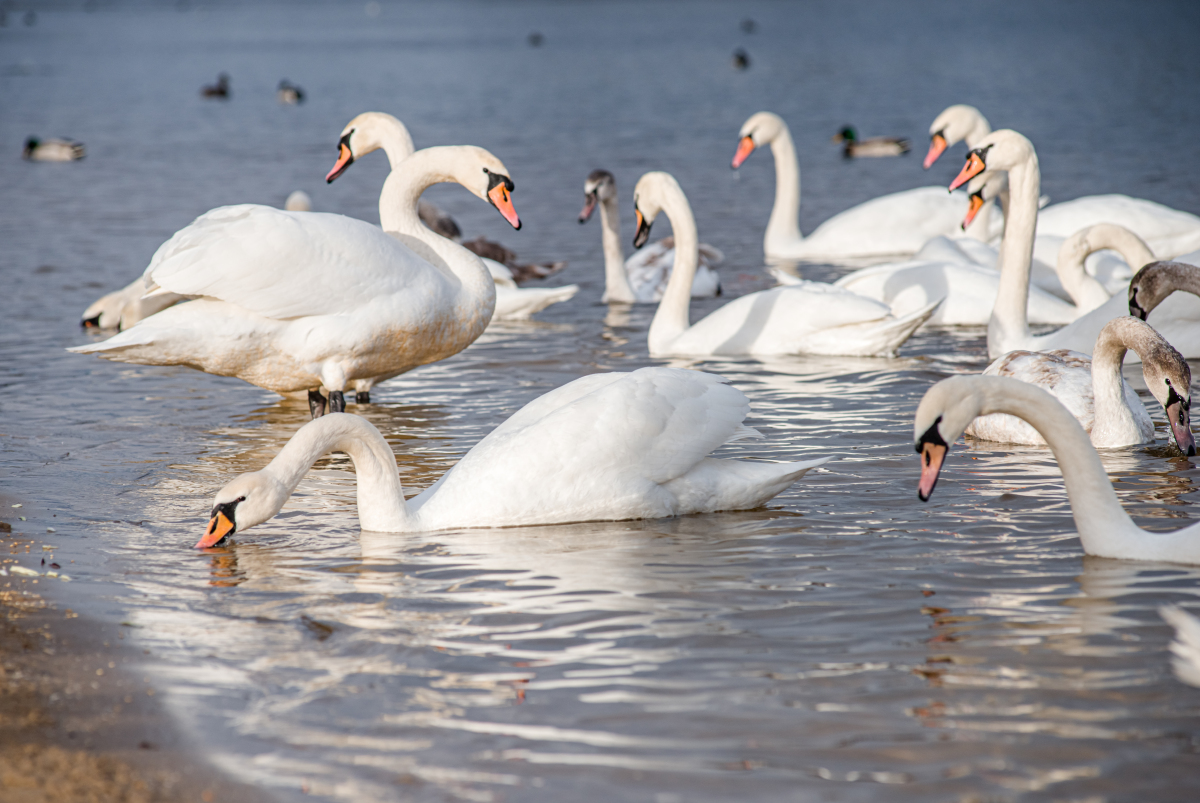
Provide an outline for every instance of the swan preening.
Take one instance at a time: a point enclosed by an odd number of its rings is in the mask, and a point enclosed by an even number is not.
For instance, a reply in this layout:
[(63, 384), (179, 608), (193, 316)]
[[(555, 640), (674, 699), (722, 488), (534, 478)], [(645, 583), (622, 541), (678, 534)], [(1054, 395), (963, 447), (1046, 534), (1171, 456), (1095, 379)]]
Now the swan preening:
[(886, 305), (832, 285), (810, 282), (773, 288), (739, 297), (693, 324), (688, 321), (691, 291), (698, 260), (698, 236), (690, 205), (675, 179), (665, 172), (650, 172), (640, 178), (635, 189), (635, 214), (638, 226), (633, 245), (640, 248), (648, 239), (651, 226), (660, 212), (667, 214), (674, 232), (676, 259), (667, 287), (647, 333), (651, 356), (758, 355), (812, 354), (844, 356), (891, 356), (935, 310), (937, 301), (902, 318), (894, 316)]
[(956, 376), (939, 382), (927, 391), (918, 408), (914, 426), (916, 450), (921, 456), (921, 474), (918, 487), (918, 498), (927, 502), (934, 490), (949, 448), (976, 417), (997, 413), (1012, 415), (1029, 423), (1046, 440), (1061, 469), (1073, 515), (1085, 554), (1110, 558), (1200, 564), (1200, 522), (1169, 533), (1150, 532), (1137, 527), (1122, 508), (1096, 450), (1075, 417), (1045, 390), (1019, 380), (995, 376)]
[[(602, 298), (603, 302), (630, 303), (654, 303), (662, 300), (676, 256), (673, 237), (664, 238), (641, 249), (628, 259), (624, 259), (619, 230), (619, 208), (615, 178), (608, 170), (593, 170), (585, 182), (585, 204), (578, 219), (581, 224), (586, 223), (598, 205), (600, 209), (602, 241), (605, 264), (605, 290)], [(696, 271), (690, 292), (693, 298), (713, 297), (720, 294), (720, 280), (714, 267), (723, 261), (724, 255), (713, 246), (701, 243)]]
[(216, 495), (209, 525), (197, 548), (210, 547), (277, 514), (309, 468), (323, 455), (333, 450), (349, 453), (356, 470), (359, 521), (365, 531), (400, 532), (662, 517), (759, 507), (829, 458), (787, 463), (711, 458), (709, 453), (726, 443), (762, 436), (742, 423), (750, 408), (746, 397), (718, 376), (682, 369), (651, 367), (628, 373), (608, 373), (583, 376), (532, 401), (491, 432), (431, 486), (406, 502), (393, 453), (379, 431), (363, 418), (347, 414), (330, 414), (304, 425), (264, 469), (235, 478)]
[(250, 205), (223, 207), (208, 212), (160, 246), (145, 273), (146, 288), (194, 298), (148, 318), (104, 342), (77, 347), (73, 351), (136, 364), (189, 366), (215, 374), (235, 377), (280, 393), (308, 391), (314, 417), (323, 414), (328, 393), (331, 411), (344, 410), (344, 392), (354, 390), (363, 401), (378, 382), (457, 353), (473, 342), (490, 322), (495, 303), (495, 283), (478, 256), (425, 228), (417, 214), (417, 198), (430, 184), (455, 181), (494, 206), (517, 229), (521, 224), (511, 200), (512, 182), (504, 165), (486, 150), (470, 146), (428, 148), (409, 157), (385, 182), (381, 209), (393, 225), (388, 233), (367, 223), (339, 215), (282, 211), (270, 207)]
[[(1092, 357), (1066, 350), (1047, 352), (1013, 351), (990, 364), (983, 375), (1010, 377), (1045, 388), (1067, 408), (1089, 434), (1093, 446), (1107, 448), (1154, 442), (1154, 423), (1134, 390), (1122, 379), (1121, 366), (1127, 349), (1140, 355), (1147, 388), (1164, 409), (1172, 437), (1183, 454), (1190, 456), (1196, 452), (1190, 425), (1190, 367), (1180, 354), (1145, 322), (1127, 315), (1109, 321), (1100, 332)], [(977, 418), (965, 431), (976, 438), (1007, 443), (1044, 444), (1046, 440), (1029, 424), (1013, 416), (997, 414)]]

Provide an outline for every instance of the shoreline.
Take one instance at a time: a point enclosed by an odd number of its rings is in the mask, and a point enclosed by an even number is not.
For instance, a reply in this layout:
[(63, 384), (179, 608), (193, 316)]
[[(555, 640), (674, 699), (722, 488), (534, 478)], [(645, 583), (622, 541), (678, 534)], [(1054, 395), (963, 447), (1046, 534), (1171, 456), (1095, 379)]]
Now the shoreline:
[[(90, 619), (42, 595), (37, 576), (0, 575), (0, 795), (6, 803), (55, 803), (69, 800), (129, 803), (196, 801), (203, 803), (268, 803), (275, 799), (265, 791), (229, 779), (200, 756), (171, 718), (148, 677), (137, 671), (143, 653), (125, 641), (124, 627)], [(11, 570), (16, 552), (39, 543), (25, 534), (0, 533), (0, 543), (6, 546), (0, 564)]]

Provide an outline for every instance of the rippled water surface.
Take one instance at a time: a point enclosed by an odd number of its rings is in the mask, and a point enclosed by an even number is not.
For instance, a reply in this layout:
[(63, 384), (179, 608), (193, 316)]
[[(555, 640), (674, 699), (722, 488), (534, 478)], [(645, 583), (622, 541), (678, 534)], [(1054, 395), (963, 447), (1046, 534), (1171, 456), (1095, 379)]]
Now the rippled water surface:
[[(701, 363), (748, 393), (765, 440), (725, 450), (779, 460), (837, 456), (763, 510), (674, 520), (405, 535), (359, 532), (350, 462), (341, 455), (320, 461), (281, 516), (207, 555), (193, 552), (214, 490), (238, 473), (262, 466), (308, 416), (306, 405), (192, 370), (125, 366), (61, 351), (88, 339), (76, 323), (88, 301), (138, 275), (159, 243), (207, 208), (234, 202), (280, 203), (292, 189), (308, 190), (318, 208), (373, 220), (385, 158), (366, 157), (333, 186), (323, 185), (342, 125), (364, 109), (392, 111), (409, 124), (418, 145), (468, 142), (492, 149), (510, 168), (525, 229), (518, 233), (460, 187), (431, 190), (470, 235), (488, 234), (531, 258), (571, 260), (562, 278), (584, 288), (534, 323), (495, 326), (464, 354), (389, 382), (358, 408), (393, 444), (409, 491), (426, 487), (484, 434), (532, 397), (586, 373), (648, 366), (644, 336), (652, 310), (603, 307), (598, 226), (575, 224), (585, 174), (598, 166), (616, 172), (630, 238), (632, 184), (645, 169), (671, 170), (691, 197), (702, 236), (729, 256), (722, 274), (727, 297), (769, 286), (760, 250), (774, 176), (766, 153), (728, 170), (740, 122), (762, 107), (784, 115), (798, 142), (804, 179), (803, 230), (870, 196), (952, 178), (962, 147), (924, 174), (918, 157), (845, 163), (827, 137), (847, 121), (866, 134), (909, 135), (922, 152), (929, 120), (948, 103), (968, 102), (1034, 140), (1053, 200), (1115, 190), (1200, 213), (1196, 37), (1200, 14), (1193, 3), (515, 3), (208, 5), (63, 4), (25, 27), (12, 12), (0, 34), (0, 248), (3, 502), (25, 504), (17, 531), (44, 533), (76, 580), (60, 593), (127, 628), (173, 710), (220, 765), (291, 800), (416, 801), (1192, 801), (1200, 794), (1200, 692), (1173, 679), (1160, 603), (1199, 604), (1200, 570), (1083, 558), (1055, 462), (1040, 449), (956, 448), (931, 504), (916, 501), (910, 418), (921, 394), (937, 378), (984, 367), (982, 331), (922, 331), (892, 360), (803, 359)], [(1112, 451), (1103, 457), (1125, 504), (1144, 527), (1172, 528), (1196, 516), (1196, 468), (1170, 448), (1158, 411), (1159, 445)], [(72, 165), (25, 164), (16, 157), (26, 135), (79, 137), (89, 157)], [(229, 103), (201, 102), (195, 91), (225, 69), (235, 92)], [(278, 107), (273, 88), (285, 76), (309, 91), (305, 106)], [(744, 74), (728, 66), (737, 45), (753, 58)]]

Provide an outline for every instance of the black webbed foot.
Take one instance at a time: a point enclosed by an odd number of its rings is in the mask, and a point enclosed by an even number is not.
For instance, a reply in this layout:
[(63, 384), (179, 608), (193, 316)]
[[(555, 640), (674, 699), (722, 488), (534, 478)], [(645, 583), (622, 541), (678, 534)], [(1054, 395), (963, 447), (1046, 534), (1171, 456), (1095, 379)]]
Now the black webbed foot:
[(308, 399), (310, 407), (311, 417), (315, 419), (324, 415), (326, 410), (326, 405), (327, 399), (322, 395), (319, 390), (308, 390)]
[(345, 412), (345, 403), (343, 391), (331, 391), (329, 395), (329, 412)]
[(355, 396), (355, 400), (356, 404), (370, 404), (370, 398), (369, 391), (358, 391)]

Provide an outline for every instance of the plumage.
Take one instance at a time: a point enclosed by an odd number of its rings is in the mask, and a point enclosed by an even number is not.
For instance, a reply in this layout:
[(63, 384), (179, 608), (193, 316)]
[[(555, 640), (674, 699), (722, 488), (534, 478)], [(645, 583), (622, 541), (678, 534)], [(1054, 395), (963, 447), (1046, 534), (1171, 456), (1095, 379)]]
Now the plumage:
[(897, 156), (909, 153), (911, 144), (908, 139), (891, 137), (877, 137), (859, 140), (853, 127), (845, 126), (833, 138), (834, 143), (843, 143), (843, 157), (848, 158), (873, 158)]
[(82, 143), (69, 139), (49, 139), (43, 140), (35, 137), (31, 137), (26, 140), (22, 155), (24, 159), (32, 161), (53, 162), (65, 162), (83, 159), (86, 155), (86, 148)]

